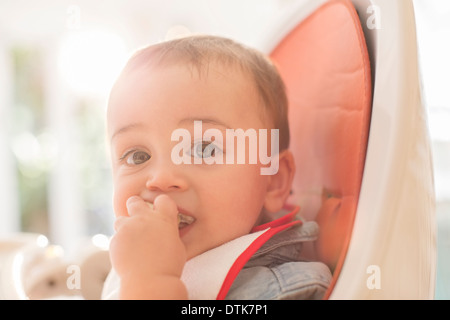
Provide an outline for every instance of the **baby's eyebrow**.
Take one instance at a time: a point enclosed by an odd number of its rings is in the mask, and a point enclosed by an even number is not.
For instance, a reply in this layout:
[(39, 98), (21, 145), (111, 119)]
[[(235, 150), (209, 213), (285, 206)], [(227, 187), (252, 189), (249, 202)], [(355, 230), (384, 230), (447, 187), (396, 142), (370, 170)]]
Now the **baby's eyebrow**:
[(224, 127), (228, 129), (231, 129), (231, 127), (225, 123), (220, 120), (209, 118), (190, 117), (188, 118), (186, 118), (179, 121), (179, 125), (187, 122), (192, 123), (195, 121), (201, 121), (203, 125), (204, 123), (209, 124), (216, 125)]
[(113, 133), (112, 138), (111, 136), (111, 141), (113, 141), (115, 137), (121, 134), (123, 134), (127, 132), (128, 131), (135, 129), (139, 129), (139, 128), (144, 126), (144, 124), (142, 123), (132, 123), (127, 125), (123, 127), (122, 127)]

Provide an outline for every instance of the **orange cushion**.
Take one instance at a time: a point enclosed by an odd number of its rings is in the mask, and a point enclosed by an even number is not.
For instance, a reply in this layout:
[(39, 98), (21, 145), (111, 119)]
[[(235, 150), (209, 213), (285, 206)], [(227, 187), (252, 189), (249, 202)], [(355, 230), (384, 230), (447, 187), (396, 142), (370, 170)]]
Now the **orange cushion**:
[(334, 282), (342, 266), (350, 238), (360, 190), (368, 137), (371, 108), (371, 77), (369, 57), (358, 16), (350, 0), (332, 0), (323, 5), (291, 31), (276, 48), (271, 55), (286, 84), (289, 102), (289, 116), (291, 135), (291, 143), (290, 147), (294, 154), (297, 168), (291, 201), (309, 210), (313, 198), (318, 203), (313, 211), (304, 213), (319, 223), (321, 231), (316, 247), (317, 259), (327, 263), (334, 272)]

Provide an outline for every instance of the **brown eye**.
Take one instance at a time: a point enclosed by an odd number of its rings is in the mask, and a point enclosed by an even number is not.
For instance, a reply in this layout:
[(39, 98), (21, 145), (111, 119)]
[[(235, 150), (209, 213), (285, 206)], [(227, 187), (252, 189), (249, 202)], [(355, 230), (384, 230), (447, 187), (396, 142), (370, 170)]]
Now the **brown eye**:
[(216, 147), (215, 146), (211, 141), (203, 141), (201, 142), (195, 143), (191, 149), (191, 153), (190, 151), (192, 157), (201, 158), (206, 158), (214, 156)]
[(150, 155), (148, 153), (141, 151), (134, 151), (127, 156), (126, 160), (127, 164), (132, 165), (138, 165), (143, 163), (149, 160), (150, 159)]
[(213, 157), (217, 155), (217, 153), (222, 153), (222, 150), (212, 141), (200, 141), (202, 142), (198, 142), (194, 143), (189, 153), (191, 157), (196, 158), (200, 158), (207, 159), (205, 158)]

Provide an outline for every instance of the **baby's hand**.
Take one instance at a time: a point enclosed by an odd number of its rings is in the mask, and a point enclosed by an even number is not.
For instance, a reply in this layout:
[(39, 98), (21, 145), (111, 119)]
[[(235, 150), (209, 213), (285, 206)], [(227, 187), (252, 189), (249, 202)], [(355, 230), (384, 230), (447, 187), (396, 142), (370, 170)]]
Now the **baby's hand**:
[(166, 276), (172, 276), (180, 278), (186, 259), (186, 250), (179, 236), (177, 216), (178, 211), (175, 203), (167, 195), (160, 195), (154, 200), (153, 209), (142, 198), (135, 196), (127, 200), (128, 217), (118, 217), (114, 225), (116, 233), (111, 240), (110, 247), (111, 262), (115, 270), (122, 279), (132, 277), (136, 281), (144, 281), (155, 277)]

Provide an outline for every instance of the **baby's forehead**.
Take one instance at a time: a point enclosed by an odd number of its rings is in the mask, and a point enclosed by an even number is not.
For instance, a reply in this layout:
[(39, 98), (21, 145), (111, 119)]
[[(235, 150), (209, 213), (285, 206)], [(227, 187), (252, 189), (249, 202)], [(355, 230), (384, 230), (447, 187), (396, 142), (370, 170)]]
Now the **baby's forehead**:
[(251, 71), (242, 66), (238, 61), (228, 60), (218, 60), (205, 58), (201, 60), (191, 60), (187, 58), (181, 58), (177, 60), (169, 59), (159, 61), (158, 63), (154, 62), (143, 62), (140, 64), (135, 64), (132, 68), (124, 69), (119, 79), (123, 81), (134, 81), (138, 78), (144, 80), (156, 73), (176, 69), (187, 71), (190, 73), (192, 80), (196, 80), (201, 79), (210, 81), (214, 81), (220, 78), (234, 79), (238, 79), (252, 85), (255, 85), (254, 77), (251, 73)]
[(189, 61), (176, 61), (171, 63), (147, 64), (142, 64), (140, 67), (135, 65), (133, 69), (125, 69), (117, 80), (110, 93), (110, 102), (114, 97), (123, 96), (131, 96), (138, 91), (150, 88), (155, 84), (159, 86), (164, 85), (171, 87), (174, 83), (166, 82), (159, 82), (158, 78), (164, 77), (170, 75), (184, 79), (187, 86), (195, 82), (206, 83), (210, 86), (221, 87), (235, 87), (243, 98), (252, 96), (260, 100), (258, 89), (253, 77), (251, 74), (237, 65), (229, 65), (214, 61), (207, 61), (201, 64), (193, 63)]
[[(144, 92), (160, 77), (169, 74), (176, 74), (180, 71), (180, 77), (186, 78), (188, 83), (193, 82), (207, 82), (211, 85), (220, 90), (220, 86), (234, 86), (239, 94), (237, 98), (248, 101), (248, 105), (243, 105), (242, 108), (255, 110), (255, 116), (259, 116), (265, 120), (267, 111), (261, 98), (255, 82), (251, 74), (237, 65), (226, 64), (216, 61), (212, 61), (202, 64), (193, 64), (188, 61), (177, 61), (176, 63), (144, 64), (140, 67), (136, 66), (131, 70), (125, 70), (121, 75), (111, 91), (108, 107), (110, 110), (112, 102), (121, 100), (120, 105), (126, 106), (122, 101), (135, 96), (138, 91)], [(165, 84), (170, 88), (173, 84), (169, 82), (161, 82), (156, 81), (158, 86)], [(258, 108), (250, 108), (249, 104), (256, 104)], [(199, 91), (193, 93), (205, 94), (209, 92)], [(173, 94), (177, 94), (175, 87)], [(189, 76), (185, 77), (186, 73)]]

